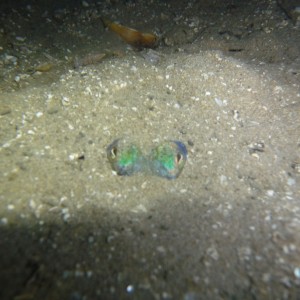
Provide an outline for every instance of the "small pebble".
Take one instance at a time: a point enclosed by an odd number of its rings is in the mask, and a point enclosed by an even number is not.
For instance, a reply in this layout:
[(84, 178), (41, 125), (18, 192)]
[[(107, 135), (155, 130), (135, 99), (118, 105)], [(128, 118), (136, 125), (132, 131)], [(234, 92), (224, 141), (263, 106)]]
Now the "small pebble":
[(132, 285), (128, 285), (126, 289), (128, 293), (130, 293), (134, 292), (134, 286)]
[(90, 270), (86, 272), (86, 274), (87, 278), (91, 278), (93, 274), (93, 271), (90, 271)]
[(132, 66), (131, 69), (131, 71), (136, 72), (137, 72), (137, 67), (136, 66)]
[(294, 269), (294, 274), (296, 278), (300, 279), (300, 267), (298, 267)]
[(26, 39), (26, 37), (22, 37), (18, 36), (16, 38), (17, 41), (24, 42)]
[(295, 172), (300, 174), (300, 163), (299, 162), (295, 162), (290, 166), (293, 168)]
[(226, 186), (228, 184), (228, 180), (227, 176), (223, 175), (221, 175), (220, 178), (220, 183), (222, 186)]
[(15, 207), (13, 206), (15, 205), (9, 204), (7, 207), (8, 210), (14, 210)]
[(219, 259), (219, 254), (217, 250), (213, 245), (212, 247), (211, 247), (206, 250), (206, 254), (211, 258), (216, 261)]
[(289, 179), (288, 177), (287, 184), (290, 186), (295, 185), (296, 184), (296, 180), (295, 179), (290, 177)]
[(66, 223), (69, 219), (70, 217), (69, 209), (67, 208), (63, 208), (61, 212), (62, 212), (63, 219)]
[(166, 250), (163, 246), (159, 246), (156, 248), (159, 253), (165, 253), (166, 251)]
[(43, 116), (43, 112), (37, 112), (36, 114), (36, 118), (37, 116), (38, 118), (42, 116)]
[(8, 223), (8, 219), (6, 218), (2, 218), (1, 221), (2, 226), (3, 225), (7, 225)]
[(225, 99), (224, 101), (218, 98), (214, 98), (216, 104), (221, 107), (224, 106), (228, 105), (227, 104)]

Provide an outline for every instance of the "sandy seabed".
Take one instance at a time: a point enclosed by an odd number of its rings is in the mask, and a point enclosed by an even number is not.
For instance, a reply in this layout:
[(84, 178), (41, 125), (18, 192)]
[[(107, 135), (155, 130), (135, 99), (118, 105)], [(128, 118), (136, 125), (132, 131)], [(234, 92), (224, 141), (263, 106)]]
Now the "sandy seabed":
[[(277, 5), (275, 1), (213, 1), (168, 2), (116, 1), (48, 4), (42, 1), (2, 9), (1, 18), (0, 140), (1, 144), (0, 183), (0, 299), (184, 299), (300, 299), (300, 137), (299, 30)], [(179, 178), (172, 180), (142, 173), (131, 176), (117, 176), (112, 170), (106, 155), (106, 147), (119, 136), (131, 140), (146, 152), (165, 140), (180, 140), (188, 147), (188, 160)], [(103, 14), (132, 27), (154, 32), (160, 36), (159, 46), (153, 51), (132, 49), (112, 33), (104, 29), (100, 18)], [(74, 67), (74, 59), (100, 53), (113, 54), (98, 62)]]

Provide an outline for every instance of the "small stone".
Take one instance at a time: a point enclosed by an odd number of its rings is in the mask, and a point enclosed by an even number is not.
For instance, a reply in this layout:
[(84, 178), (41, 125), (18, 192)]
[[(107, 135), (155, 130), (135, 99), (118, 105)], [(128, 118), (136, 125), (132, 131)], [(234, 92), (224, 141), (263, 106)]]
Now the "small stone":
[(254, 153), (261, 152), (261, 153), (265, 151), (265, 146), (264, 142), (254, 142), (256, 143), (252, 143), (248, 145), (248, 147), (250, 155), (252, 155)]
[(61, 211), (64, 222), (68, 222), (68, 221), (70, 217), (69, 209), (67, 208), (63, 208), (62, 211)]
[(2, 225), (7, 225), (8, 223), (8, 219), (6, 218), (2, 218), (0, 222)]
[(41, 118), (39, 117), (43, 116), (43, 112), (37, 112), (36, 115), (36, 117)]
[(287, 184), (290, 186), (292, 186), (296, 184), (296, 180), (295, 179), (290, 177), (289, 179), (288, 177)]
[(130, 70), (134, 72), (138, 72), (136, 71), (138, 70), (136, 66), (132, 66)]
[(300, 279), (300, 267), (298, 267), (294, 269), (294, 274), (296, 278)]
[(126, 289), (128, 293), (130, 293), (134, 292), (134, 286), (132, 285), (128, 285)]
[(216, 104), (221, 107), (224, 106), (225, 106), (223, 101), (222, 100), (218, 98), (214, 98)]
[(163, 246), (159, 246), (156, 248), (159, 253), (165, 253), (166, 251), (166, 250)]
[(300, 163), (295, 161), (296, 162), (292, 163), (291, 167), (292, 167), (295, 172), (295, 173), (299, 173), (300, 175)]
[(24, 42), (26, 39), (26, 37), (16, 36), (16, 40), (20, 42)]
[(217, 250), (213, 245), (212, 247), (211, 247), (206, 250), (206, 254), (214, 260), (217, 261), (219, 258), (219, 254)]
[(90, 270), (86, 272), (86, 274), (87, 278), (91, 278), (93, 274), (93, 271)]
[(15, 205), (9, 204), (7, 207), (8, 210), (14, 210), (15, 207), (13, 206)]

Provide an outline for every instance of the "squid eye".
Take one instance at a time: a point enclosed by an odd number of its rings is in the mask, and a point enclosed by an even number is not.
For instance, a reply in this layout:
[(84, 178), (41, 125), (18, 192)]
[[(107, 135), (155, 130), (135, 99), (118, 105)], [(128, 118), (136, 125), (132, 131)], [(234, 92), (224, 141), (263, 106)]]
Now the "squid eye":
[(176, 159), (176, 163), (179, 164), (183, 157), (180, 153), (177, 153)]
[(116, 147), (113, 147), (111, 150), (111, 154), (112, 158), (115, 158), (117, 156), (117, 152), (118, 152)]

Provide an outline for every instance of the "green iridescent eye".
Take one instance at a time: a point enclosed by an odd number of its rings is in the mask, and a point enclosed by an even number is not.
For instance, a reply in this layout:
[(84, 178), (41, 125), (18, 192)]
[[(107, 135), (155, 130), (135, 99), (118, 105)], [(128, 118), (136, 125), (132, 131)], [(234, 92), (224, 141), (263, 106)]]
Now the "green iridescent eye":
[(176, 141), (168, 141), (158, 146), (151, 151), (149, 158), (149, 162), (151, 171), (156, 175), (169, 179), (173, 179), (177, 178), (180, 174), (184, 166), (187, 159), (187, 151), (186, 147), (182, 142)]
[(107, 156), (113, 170), (117, 172), (118, 175), (131, 175), (141, 170), (143, 165), (143, 157), (141, 152), (139, 148), (134, 144), (125, 140), (121, 139), (117, 139), (107, 147)]

